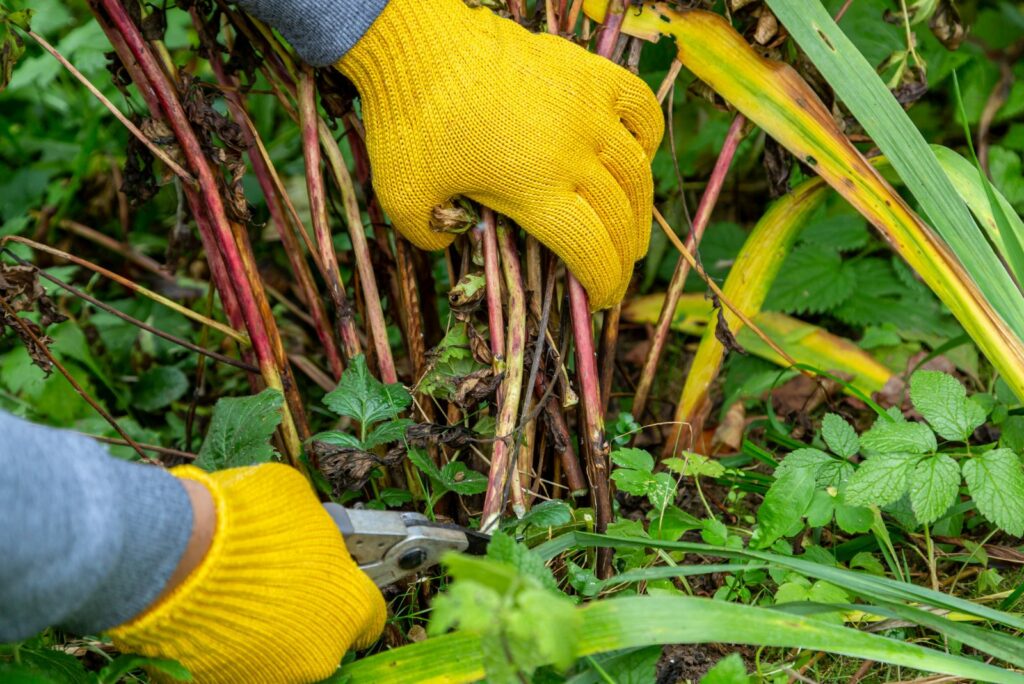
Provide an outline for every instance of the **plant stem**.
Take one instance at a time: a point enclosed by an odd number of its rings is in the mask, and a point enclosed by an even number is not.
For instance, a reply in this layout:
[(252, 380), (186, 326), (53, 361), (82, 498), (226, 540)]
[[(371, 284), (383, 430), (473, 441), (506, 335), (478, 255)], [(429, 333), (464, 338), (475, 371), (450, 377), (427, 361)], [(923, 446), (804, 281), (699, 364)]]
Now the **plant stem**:
[[(633, 402), (633, 415), (639, 420), (646, 406), (660, 360), (670, 334), (670, 327), (690, 269), (690, 263), (680, 255), (661, 310), (638, 383)], [(742, 114), (737, 114), (730, 127), (704, 193), (694, 216), (692, 229), (686, 240), (686, 248), (692, 253), (697, 249), (715, 206), (742, 135), (745, 119)]]
[[(237, 80), (228, 74), (216, 48), (216, 42), (207, 33), (202, 18), (196, 8), (192, 6), (190, 13), (201, 41), (209, 52), (209, 61), (218, 80), (224, 87), (224, 95), (233, 118), (238, 123), (248, 147), (248, 154), (252, 168), (266, 201), (271, 220), (278, 233), (296, 279), (296, 284), (304, 299), (312, 320), (312, 325), (323, 347), (324, 353), (335, 379), (339, 379), (343, 370), (343, 364), (323, 304), (295, 233), (290, 227), (280, 194), (274, 182), (276, 176), (257, 132), (247, 114), (246, 102), (238, 87)], [(304, 231), (300, 223), (294, 228), (298, 231)]]
[[(522, 387), (525, 343), (525, 300), (518, 254), (513, 238), (505, 224), (497, 227), (493, 210), (483, 208), (482, 213), (485, 262), (496, 268), (499, 249), (509, 302), (507, 337), (503, 339), (500, 332), (491, 331), (492, 349), (496, 364), (504, 361), (504, 374), (497, 396), (498, 413), (490, 467), (481, 518), (481, 529), (491, 529), (496, 523), (504, 508), (506, 492), (509, 488), (514, 511), (520, 518), (525, 512), (521, 481), (517, 474), (515, 445), (516, 421)], [(489, 282), (487, 296), (489, 306), (495, 304), (500, 315), (500, 291), (497, 298), (491, 298), (492, 288)]]
[[(249, 251), (243, 255), (236, 232), (228, 220), (216, 178), (193, 130), (184, 109), (134, 23), (118, 0), (89, 0), (98, 16), (101, 7), (120, 35), (152, 89), (199, 183), (200, 190), (196, 197), (198, 207), (192, 207), (200, 226), (200, 216), (208, 220), (233, 285), (241, 313), (250, 335), (263, 378), (268, 386), (283, 391), (288, 400), (282, 411), (281, 427), (287, 455), (294, 466), (303, 469), (298, 459), (301, 441), (297, 424), (304, 410), (292, 380), (285, 384), (282, 376), (288, 376), (287, 362), (280, 347), (280, 338), (259, 280), (253, 280), (256, 272)], [(140, 89), (145, 89), (147, 83), (137, 83)]]
[(326, 271), (325, 276), (331, 300), (334, 306), (335, 320), (345, 355), (350, 360), (362, 352), (354, 321), (353, 309), (346, 295), (327, 218), (326, 201), (320, 162), (319, 119), (316, 109), (312, 67), (305, 67), (298, 75), (298, 87), (299, 117), (302, 134), (302, 145), (306, 168), (306, 181), (313, 227), (321, 264)]
[(376, 354), (381, 381), (394, 384), (398, 379), (388, 339), (388, 334), (370, 251), (366, 237), (352, 179), (337, 142), (324, 122), (319, 120), (319, 136), (327, 157), (327, 162), (341, 195), (366, 309), (366, 316), (369, 327), (369, 332)]

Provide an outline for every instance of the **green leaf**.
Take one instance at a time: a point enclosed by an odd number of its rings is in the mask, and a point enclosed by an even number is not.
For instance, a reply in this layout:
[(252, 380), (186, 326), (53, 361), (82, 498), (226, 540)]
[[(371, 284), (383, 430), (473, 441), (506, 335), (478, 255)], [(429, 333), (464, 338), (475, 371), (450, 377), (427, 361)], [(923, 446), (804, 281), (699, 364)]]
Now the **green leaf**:
[(836, 523), (842, 530), (848, 534), (861, 534), (869, 531), (874, 521), (874, 513), (870, 508), (859, 506), (849, 505), (842, 503), (837, 503), (835, 507), (835, 517)]
[(772, 287), (765, 306), (770, 309), (780, 310), (789, 313), (820, 313), (828, 311), (840, 305), (854, 294), (856, 282), (853, 272), (844, 266), (841, 256), (834, 248), (815, 244), (805, 244), (794, 249), (786, 259)]
[(743, 658), (737, 653), (732, 653), (719, 661), (700, 679), (700, 684), (746, 684), (750, 681)]
[(150, 671), (156, 671), (176, 681), (193, 681), (192, 676), (188, 669), (177, 661), (172, 659), (152, 658), (144, 656), (131, 654), (123, 654), (116, 658), (99, 672), (99, 681), (103, 684), (114, 684), (134, 670), (145, 668)]
[(269, 442), (281, 419), (280, 411), (283, 403), (283, 396), (279, 390), (268, 388), (257, 395), (237, 398), (221, 398), (214, 407), (212, 420), (195, 465), (207, 471), (212, 471), (267, 462), (275, 456), (276, 452)]
[(858, 437), (854, 428), (842, 417), (833, 413), (828, 413), (823, 417), (822, 428), (822, 436), (831, 451), (842, 458), (849, 458), (858, 453), (860, 447)]
[(351, 417), (365, 427), (383, 420), (394, 418), (411, 403), (411, 397), (406, 389), (399, 383), (385, 385), (372, 376), (368, 370), (364, 355), (357, 355), (351, 362), (349, 366), (344, 372), (338, 386), (324, 397), (323, 402), (329, 409), (339, 415)]
[(407, 455), (409, 461), (433, 481), (439, 484), (443, 484), (441, 472), (433, 462), (429, 455), (425, 450), (417, 448), (409, 448)]
[(408, 427), (414, 424), (412, 420), (403, 418), (393, 420), (380, 424), (371, 431), (367, 436), (362, 446), (363, 450), (368, 451), (378, 446), (403, 441), (405, 437), (405, 433)]
[(542, 528), (550, 528), (568, 524), (572, 519), (572, 509), (562, 500), (551, 500), (540, 503), (532, 508), (518, 521), (517, 525), (525, 527), (530, 525)]
[(834, 460), (826, 453), (818, 449), (808, 447), (796, 449), (785, 457), (775, 471), (776, 478), (780, 478), (798, 470), (805, 470), (816, 476), (820, 468)]
[(542, 587), (546, 588), (555, 593), (559, 593), (555, 579), (551, 571), (540, 556), (522, 544), (518, 543), (510, 536), (499, 531), (494, 533), (488, 546), (486, 557), (491, 560), (505, 563), (515, 568), (518, 574), (533, 578)]
[(845, 502), (852, 505), (883, 506), (899, 499), (907, 489), (909, 474), (919, 458), (908, 454), (879, 453), (863, 461), (846, 484), (843, 493)]
[(967, 398), (966, 390), (961, 383), (951, 376), (943, 372), (922, 370), (914, 373), (910, 380), (910, 395), (915, 407), (939, 435), (948, 440), (967, 441), (973, 432), (984, 423), (987, 413), (981, 405)]
[(937, 448), (937, 444), (934, 433), (928, 426), (921, 423), (902, 421), (892, 421), (883, 417), (879, 417), (870, 429), (860, 436), (860, 445), (863, 452), (914, 454), (922, 454), (934, 452)]
[(189, 388), (189, 379), (179, 368), (172, 366), (155, 366), (141, 375), (132, 389), (132, 406), (143, 411), (152, 412), (166, 407), (183, 396)]
[(619, 490), (633, 495), (642, 496), (647, 494), (654, 480), (650, 471), (646, 471), (620, 468), (613, 471), (611, 477)]
[(1000, 426), (1001, 432), (999, 444), (1000, 446), (1011, 450), (1018, 454), (1024, 454), (1024, 416), (1012, 415), (1007, 418)]
[(656, 667), (662, 653), (661, 646), (650, 646), (621, 651), (609, 654), (600, 654), (592, 657), (603, 672), (599, 673), (590, 669), (568, 680), (565, 684), (606, 684), (609, 680), (619, 684), (650, 684), (656, 680)]
[(662, 464), (671, 470), (682, 475), (693, 477), (703, 476), (715, 478), (723, 475), (726, 469), (720, 462), (697, 453), (689, 452), (684, 452), (682, 457), (674, 457), (661, 460)]
[(611, 454), (611, 460), (617, 465), (623, 468), (627, 468), (642, 471), (649, 473), (653, 471), (654, 465), (654, 459), (652, 455), (643, 449), (633, 448), (624, 448), (615, 450)]
[(1009, 534), (1019, 537), (1024, 535), (1024, 476), (1020, 459), (1008, 449), (995, 449), (970, 459), (963, 463), (962, 470), (970, 493), (978, 509), (984, 517)]
[(440, 481), (446, 489), (461, 495), (469, 495), (482, 493), (486, 490), (487, 478), (481, 474), (468, 468), (462, 461), (451, 461), (440, 469)]
[(758, 526), (749, 542), (753, 548), (766, 548), (779, 538), (793, 533), (794, 528), (799, 528), (801, 520), (811, 503), (814, 494), (815, 476), (810, 470), (801, 468), (784, 472), (782, 476), (778, 476), (766, 494), (763, 502), (757, 512)]
[(703, 527), (701, 520), (673, 505), (668, 505), (659, 517), (658, 510), (651, 510), (648, 514), (648, 519), (652, 521), (649, 528), (650, 535), (656, 538), (675, 541), (679, 539), (686, 531), (699, 530)]
[(909, 485), (909, 492), (913, 510), (917, 520), (924, 524), (931, 524), (947, 511), (956, 499), (961, 479), (960, 468), (956, 461), (946, 454), (938, 454), (921, 460), (914, 469)]
[(310, 441), (322, 442), (328, 445), (348, 448), (361, 449), (361, 445), (359, 441), (355, 436), (339, 431), (326, 431), (313, 436)]
[[(444, 399), (452, 399), (461, 380), (475, 372), (488, 369), (476, 359), (472, 353), (465, 322), (458, 322), (450, 327), (444, 338), (430, 354), (431, 362), (429, 368), (415, 388), (422, 393)], [(458, 285), (468, 286), (467, 294), (471, 295), (483, 281), (483, 276), (470, 275), (463, 278)]]

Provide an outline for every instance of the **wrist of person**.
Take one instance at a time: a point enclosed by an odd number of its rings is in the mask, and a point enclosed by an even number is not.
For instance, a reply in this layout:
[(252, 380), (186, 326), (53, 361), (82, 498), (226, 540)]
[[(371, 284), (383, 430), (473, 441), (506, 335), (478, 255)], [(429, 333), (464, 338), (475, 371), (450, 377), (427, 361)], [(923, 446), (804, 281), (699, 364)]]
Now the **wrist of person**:
[[(359, 570), (346, 551), (340, 534), (303, 477), (296, 471), (280, 463), (208, 473), (190, 466), (174, 469), (200, 507), (200, 519), (214, 522), (206, 553), (201, 554), (203, 531), (198, 532), (193, 559), (183, 557), (179, 564), (184, 575), (144, 613), (109, 633), (122, 650), (149, 656), (175, 659), (187, 667), (199, 682), (315, 681), (333, 673), (348, 647), (368, 645), (380, 632), (387, 614), (383, 599), (371, 580)], [(213, 516), (201, 514), (206, 505), (212, 505)]]

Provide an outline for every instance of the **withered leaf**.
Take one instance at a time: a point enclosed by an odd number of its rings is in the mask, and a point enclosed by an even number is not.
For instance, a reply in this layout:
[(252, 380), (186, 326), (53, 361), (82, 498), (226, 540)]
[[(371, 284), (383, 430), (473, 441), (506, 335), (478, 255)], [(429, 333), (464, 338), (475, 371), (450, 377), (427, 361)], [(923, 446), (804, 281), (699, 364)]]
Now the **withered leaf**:
[(477, 438), (477, 433), (460, 425), (444, 425), (424, 423), (410, 426), (406, 432), (406, 441), (411, 446), (423, 448), (432, 445), (439, 445), (457, 449), (465, 446)]
[(339, 496), (345, 491), (354, 491), (364, 487), (375, 467), (396, 465), (401, 461), (405, 451), (403, 447), (398, 447), (381, 456), (352, 447), (342, 447), (315, 440), (309, 443), (309, 450), (312, 458), (319, 466), (319, 470), (331, 484), (335, 495)]
[(717, 311), (717, 324), (715, 328), (715, 337), (723, 346), (727, 352), (735, 352), (741, 354), (747, 354), (746, 350), (739, 344), (725, 319), (721, 304), (716, 297), (713, 297), (713, 303)]
[[(8, 265), (0, 263), (0, 297), (6, 305), (0, 312), (0, 336), (4, 335), (8, 326), (21, 339), (33, 363), (49, 375), (52, 370), (52, 363), (46, 351), (53, 340), (44, 334), (44, 327), (64, 321), (67, 317), (60, 313), (51, 299), (40, 284), (36, 267), (28, 265)], [(14, 313), (35, 310), (40, 316), (39, 324), (24, 318), (16, 317)]]
[(478, 402), (494, 394), (501, 382), (504, 374), (496, 375), (489, 368), (476, 371), (456, 380), (456, 389), (453, 400), (460, 408), (469, 408)]

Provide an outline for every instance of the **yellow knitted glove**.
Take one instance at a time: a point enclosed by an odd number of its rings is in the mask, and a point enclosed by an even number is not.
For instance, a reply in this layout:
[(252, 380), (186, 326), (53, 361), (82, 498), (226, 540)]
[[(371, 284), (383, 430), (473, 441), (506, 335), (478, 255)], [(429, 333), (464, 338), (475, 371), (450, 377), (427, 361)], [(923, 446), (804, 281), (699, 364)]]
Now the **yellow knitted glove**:
[(613, 305), (624, 296), (635, 262), (646, 253), (651, 225), (652, 187), (650, 160), (662, 137), (663, 120), (651, 90), (630, 72), (557, 36), (533, 34), (484, 8), (470, 9), (460, 0), (391, 0), (367, 32), (335, 66), (352, 81), (360, 93), (376, 193), (398, 230), (421, 249), (440, 249), (450, 244), (453, 236), (430, 229), (432, 210), (462, 195), (507, 215), (561, 257), (587, 290), (594, 310)]
[(198, 683), (314, 682), (333, 674), (349, 646), (366, 647), (381, 633), (386, 617), (386, 607), (378, 589), (352, 560), (335, 525), (300, 473), (280, 463), (233, 469), (210, 474), (191, 466), (175, 468), (174, 475), (203, 483), (213, 496), (217, 517), (216, 530), (205, 559), (176, 590), (144, 614), (109, 632), (120, 649), (149, 656), (176, 659), (189, 669)]

